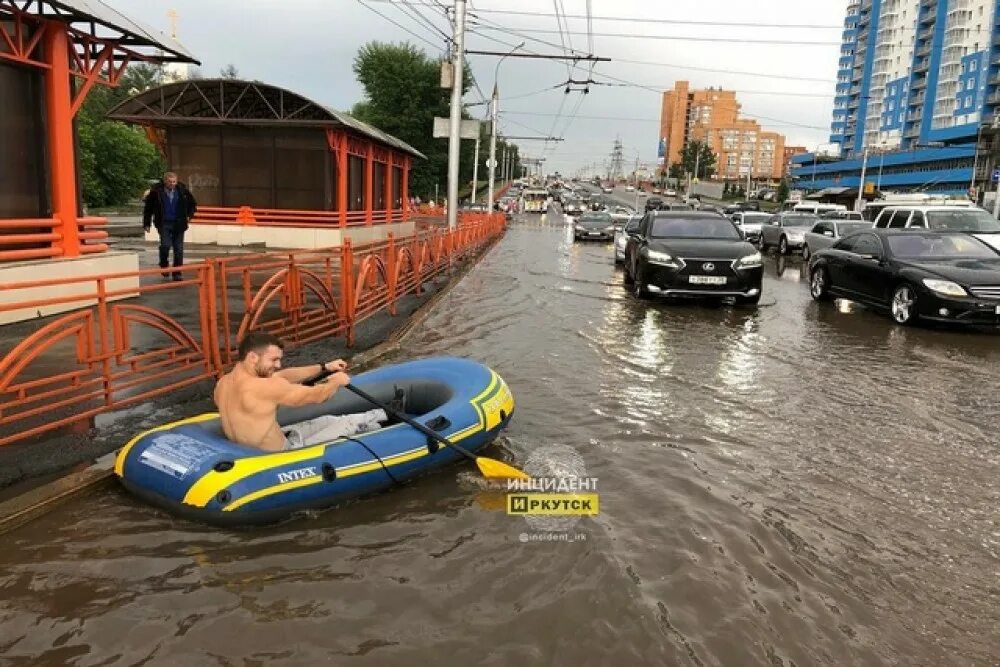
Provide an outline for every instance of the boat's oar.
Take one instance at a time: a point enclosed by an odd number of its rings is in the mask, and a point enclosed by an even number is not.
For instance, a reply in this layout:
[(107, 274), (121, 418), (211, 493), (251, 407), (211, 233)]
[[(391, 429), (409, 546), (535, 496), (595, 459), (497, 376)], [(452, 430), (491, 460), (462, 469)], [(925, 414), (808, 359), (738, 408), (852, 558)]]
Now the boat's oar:
[[(390, 406), (383, 403), (363, 390), (351, 384), (346, 384), (345, 388), (383, 410), (390, 416), (411, 426), (439, 443), (451, 448), (473, 461), (484, 476), (489, 479), (520, 479), (529, 480), (530, 476), (518, 469), (500, 461), (485, 457), (477, 456), (417, 421), (395, 410)], [(324, 370), (319, 373), (303, 381), (303, 384), (311, 385), (331, 375), (328, 371)]]

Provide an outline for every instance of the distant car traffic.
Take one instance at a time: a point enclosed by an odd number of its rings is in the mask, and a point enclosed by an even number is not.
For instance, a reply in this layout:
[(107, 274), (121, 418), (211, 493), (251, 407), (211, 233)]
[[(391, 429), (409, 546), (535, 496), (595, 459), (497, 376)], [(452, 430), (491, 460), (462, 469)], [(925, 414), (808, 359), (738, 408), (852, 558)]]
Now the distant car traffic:
[(847, 220), (843, 221), (833, 218), (828, 219), (825, 215), (819, 222), (815, 223), (811, 229), (805, 233), (802, 249), (803, 259), (808, 260), (812, 254), (822, 249), (832, 246), (838, 239), (860, 231), (872, 229), (871, 224), (866, 221)]
[(672, 189), (666, 189), (663, 194), (668, 197), (676, 197), (677, 195), (676, 191)]
[(632, 185), (627, 185), (624, 189), (628, 192), (633, 192), (635, 191), (635, 187)]
[(793, 249), (802, 248), (805, 232), (812, 227), (819, 219), (816, 215), (792, 212), (782, 212), (768, 219), (761, 227), (760, 246), (762, 252), (766, 252), (769, 247), (777, 247), (780, 255), (787, 255)]
[(965, 324), (1000, 325), (1000, 255), (991, 247), (970, 234), (962, 232), (902, 231), (871, 229), (842, 238), (829, 248), (816, 252), (809, 261), (810, 294), (817, 302), (839, 296), (887, 311), (898, 324), (912, 324), (921, 319)]
[(659, 197), (648, 197), (645, 203), (645, 210), (647, 211), (658, 210), (665, 202)]
[(611, 215), (605, 212), (584, 212), (576, 221), (573, 227), (574, 235), (574, 241), (579, 240), (612, 240), (614, 236), (614, 224)]
[(731, 221), (719, 215), (689, 211), (652, 211), (645, 214), (633, 232), (627, 234), (624, 263), (624, 280), (638, 298), (660, 295), (671, 297), (736, 298), (737, 303), (757, 304), (761, 295), (763, 274), (761, 254), (745, 240)]

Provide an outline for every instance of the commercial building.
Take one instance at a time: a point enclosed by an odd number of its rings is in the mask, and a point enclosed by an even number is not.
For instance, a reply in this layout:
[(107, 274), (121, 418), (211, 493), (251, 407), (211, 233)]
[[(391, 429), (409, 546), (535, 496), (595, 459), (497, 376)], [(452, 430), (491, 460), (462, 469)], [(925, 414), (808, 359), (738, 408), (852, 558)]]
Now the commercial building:
[(817, 189), (834, 186), (858, 187), (864, 167), (868, 191), (877, 185), (899, 191), (921, 191), (955, 194), (965, 192), (988, 173), (990, 160), (976, 150), (982, 125), (992, 123), (1000, 105), (1000, 10), (994, 0), (852, 0), (847, 6), (834, 102), (830, 141), (839, 146), (843, 160), (815, 166), (816, 180), (811, 156), (794, 157), (800, 188)]
[(784, 137), (777, 133), (765, 131), (755, 120), (739, 117), (741, 106), (737, 101), (735, 92), (714, 88), (691, 90), (687, 81), (677, 81), (673, 90), (664, 92), (661, 113), (661, 140), (665, 146), (666, 165), (679, 163), (684, 145), (690, 141), (707, 142), (717, 156), (716, 177), (732, 180), (746, 178), (748, 171), (753, 179), (781, 180), (785, 172)]

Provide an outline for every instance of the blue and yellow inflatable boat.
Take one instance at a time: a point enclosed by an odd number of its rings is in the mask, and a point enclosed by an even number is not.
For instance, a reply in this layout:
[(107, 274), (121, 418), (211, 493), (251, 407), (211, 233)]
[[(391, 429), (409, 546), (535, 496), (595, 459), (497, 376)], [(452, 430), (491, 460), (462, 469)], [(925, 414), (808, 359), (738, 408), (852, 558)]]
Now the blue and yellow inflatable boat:
[[(261, 524), (283, 520), (298, 511), (324, 508), (345, 500), (382, 490), (462, 458), (458, 452), (433, 440), (406, 423), (397, 423), (375, 431), (291, 451), (265, 452), (228, 441), (223, 434), (217, 413), (208, 413), (161, 426), (136, 436), (117, 454), (115, 472), (127, 489), (144, 500), (183, 517), (221, 525)], [(384, 367), (352, 377), (352, 383), (383, 402), (389, 402), (397, 386), (407, 391), (406, 414), (474, 453), (493, 441), (513, 415), (514, 403), (510, 390), (496, 372), (474, 361), (456, 358), (431, 358)], [(278, 424), (287, 425), (326, 414), (344, 414), (371, 410), (373, 405), (342, 388), (328, 401), (319, 405), (279, 409)]]

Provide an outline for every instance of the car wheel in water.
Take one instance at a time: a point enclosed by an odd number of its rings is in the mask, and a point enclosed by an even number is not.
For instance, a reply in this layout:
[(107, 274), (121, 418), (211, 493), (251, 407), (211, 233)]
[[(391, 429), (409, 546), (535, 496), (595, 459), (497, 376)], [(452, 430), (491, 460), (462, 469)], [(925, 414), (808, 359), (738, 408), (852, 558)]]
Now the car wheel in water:
[(757, 305), (762, 297), (762, 290), (753, 296), (737, 296), (734, 302), (738, 305)]
[(786, 237), (782, 236), (779, 241), (778, 249), (779, 255), (788, 255), (788, 246)]
[(917, 296), (915, 291), (911, 285), (903, 283), (895, 288), (891, 303), (891, 313), (893, 318), (898, 324), (905, 325), (913, 324), (917, 318)]
[(632, 284), (633, 280), (629, 266), (629, 263), (626, 257), (623, 268), (623, 283), (627, 286)]
[(817, 301), (822, 301), (829, 300), (830, 296), (829, 291), (829, 277), (827, 271), (824, 267), (818, 267), (812, 271), (810, 278), (810, 292), (813, 299)]
[(633, 295), (639, 299), (648, 299), (650, 294), (644, 282), (643, 272), (641, 267), (637, 266), (636, 270), (636, 274), (633, 278)]

